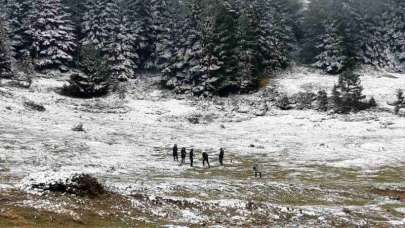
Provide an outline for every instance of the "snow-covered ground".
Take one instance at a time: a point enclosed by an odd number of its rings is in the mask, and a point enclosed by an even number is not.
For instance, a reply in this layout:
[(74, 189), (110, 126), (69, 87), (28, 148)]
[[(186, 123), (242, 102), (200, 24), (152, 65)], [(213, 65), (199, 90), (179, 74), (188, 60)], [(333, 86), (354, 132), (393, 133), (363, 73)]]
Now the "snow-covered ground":
[[(362, 198), (365, 186), (377, 186), (381, 182), (397, 186), (404, 185), (405, 155), (405, 120), (386, 111), (374, 110), (345, 116), (322, 113), (310, 110), (299, 111), (295, 110), (283, 111), (271, 107), (265, 116), (259, 117), (236, 109), (232, 111), (229, 105), (236, 101), (247, 98), (261, 101), (260, 93), (208, 101), (181, 98), (176, 99), (168, 93), (148, 86), (150, 82), (139, 81), (130, 89), (126, 99), (122, 100), (113, 95), (106, 98), (83, 100), (60, 96), (54, 91), (64, 82), (50, 79), (38, 79), (30, 90), (5, 87), (0, 87), (0, 168), (2, 180), (0, 188), (21, 188), (26, 191), (32, 183), (53, 179), (64, 178), (75, 172), (83, 172), (93, 174), (98, 177), (112, 190), (127, 195), (141, 192), (150, 196), (173, 197), (178, 200), (180, 195), (187, 195), (186, 201), (203, 200), (220, 208), (230, 207), (234, 210), (241, 210), (232, 221), (244, 220), (246, 215), (241, 208), (245, 208), (250, 199), (267, 203), (263, 208), (278, 210), (287, 205), (298, 207), (295, 215), (299, 221), (301, 213), (312, 213), (320, 219), (339, 215), (336, 210), (355, 198)], [(271, 87), (277, 87), (280, 92), (292, 95), (301, 91), (329, 90), (338, 79), (302, 67), (271, 80)], [(386, 103), (395, 99), (395, 89), (405, 88), (405, 76), (373, 72), (363, 72), (361, 77), (366, 95), (374, 96), (380, 107), (389, 107)], [(171, 147), (174, 143), (197, 150), (195, 168), (173, 162), (171, 156)], [(357, 208), (366, 214), (371, 211), (379, 211), (380, 215), (396, 225), (404, 225), (404, 221), (389, 215), (373, 201), (368, 201), (365, 206)], [(187, 222), (209, 220), (209, 216), (193, 210), (184, 210), (172, 221)], [(265, 176), (262, 180), (254, 179), (251, 173), (252, 163), (256, 160), (262, 164)], [(46, 109), (45, 113), (27, 109), (22, 103), (28, 100), (43, 104)], [(209, 153), (213, 169), (203, 169), (200, 159), (202, 150)], [(226, 148), (225, 167), (218, 167), (217, 156), (220, 147)], [(70, 130), (76, 123), (84, 123), (85, 132), (77, 132)], [(191, 123), (189, 118), (197, 115), (201, 120), (199, 124)], [(386, 177), (388, 172), (398, 179)], [(401, 215), (404, 208), (396, 210)], [(157, 215), (162, 208), (155, 208)]]

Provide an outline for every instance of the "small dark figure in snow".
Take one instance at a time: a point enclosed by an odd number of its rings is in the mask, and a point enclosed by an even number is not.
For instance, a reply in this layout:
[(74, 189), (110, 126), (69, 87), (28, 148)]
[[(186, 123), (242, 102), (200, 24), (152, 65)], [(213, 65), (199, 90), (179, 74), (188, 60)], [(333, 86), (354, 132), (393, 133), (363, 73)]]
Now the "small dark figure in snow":
[(185, 164), (186, 154), (186, 148), (183, 147), (181, 150), (181, 164)]
[(173, 148), (173, 155), (174, 161), (178, 161), (178, 148), (176, 143)]
[(207, 163), (208, 167), (209, 168), (210, 168), (209, 159), (208, 153), (204, 152), (202, 153), (203, 161), (203, 165), (205, 168), (205, 163)]
[(189, 154), (190, 162), (190, 166), (193, 167), (194, 152), (194, 151), (195, 150), (191, 149)]
[(222, 148), (220, 148), (219, 158), (219, 162), (222, 167), (223, 165), (224, 153), (224, 149)]
[(253, 164), (253, 169), (255, 177), (260, 176), (258, 177), (262, 178), (262, 174), (259, 164), (255, 161)]

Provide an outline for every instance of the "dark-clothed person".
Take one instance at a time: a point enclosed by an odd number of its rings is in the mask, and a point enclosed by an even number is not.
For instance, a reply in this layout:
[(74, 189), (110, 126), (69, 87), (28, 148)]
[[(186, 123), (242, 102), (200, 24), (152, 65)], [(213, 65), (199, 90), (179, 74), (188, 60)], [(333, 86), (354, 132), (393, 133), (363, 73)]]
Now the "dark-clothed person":
[(186, 148), (183, 147), (181, 150), (181, 164), (185, 164), (186, 154)]
[(189, 154), (190, 162), (190, 166), (193, 167), (194, 152), (194, 151), (195, 150), (191, 149)]
[(207, 163), (208, 167), (209, 168), (210, 168), (209, 159), (208, 153), (204, 152), (202, 153), (203, 161), (203, 165), (205, 168), (205, 163)]
[(223, 165), (224, 153), (224, 149), (222, 148), (220, 149), (219, 158), (219, 162), (222, 167)]
[(176, 143), (173, 148), (173, 157), (174, 161), (178, 161), (178, 148)]

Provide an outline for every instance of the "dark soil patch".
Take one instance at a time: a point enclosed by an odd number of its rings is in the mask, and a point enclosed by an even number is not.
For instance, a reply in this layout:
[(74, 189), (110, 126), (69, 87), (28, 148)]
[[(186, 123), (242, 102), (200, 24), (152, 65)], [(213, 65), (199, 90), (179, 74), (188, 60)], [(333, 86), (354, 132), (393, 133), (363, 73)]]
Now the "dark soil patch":
[(390, 199), (397, 200), (403, 202), (405, 202), (405, 191), (401, 190), (384, 190), (376, 189), (372, 191), (372, 192), (379, 195), (389, 197)]

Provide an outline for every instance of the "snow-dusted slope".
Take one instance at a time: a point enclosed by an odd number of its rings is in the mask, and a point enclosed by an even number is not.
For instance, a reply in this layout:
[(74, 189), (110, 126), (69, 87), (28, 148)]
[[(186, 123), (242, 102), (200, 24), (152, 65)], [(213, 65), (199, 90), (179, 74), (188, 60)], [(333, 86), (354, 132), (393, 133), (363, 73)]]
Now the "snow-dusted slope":
[[(324, 75), (321, 71), (302, 67), (298, 67), (286, 72), (279, 77), (275, 79), (276, 82), (279, 86), (281, 91), (290, 95), (300, 92), (310, 91), (315, 92), (322, 89), (330, 93), (333, 86), (338, 80), (338, 76)], [(376, 100), (380, 108), (381, 107), (389, 107), (388, 102), (393, 102), (395, 99), (396, 92), (399, 88), (405, 90), (405, 74), (399, 74), (376, 71), (368, 69), (364, 69), (359, 72), (361, 81), (364, 88), (363, 93), (369, 97), (373, 96)]]
[[(345, 176), (336, 172), (378, 173), (388, 167), (401, 172), (405, 166), (405, 120), (388, 112), (372, 111), (344, 116), (319, 113), (315, 111), (282, 111), (272, 108), (266, 116), (258, 117), (249, 114), (228, 110), (229, 106), (223, 105), (242, 98), (261, 99), (257, 94), (224, 98), (219, 101), (202, 101), (187, 99), (175, 99), (164, 92), (148, 88), (141, 81), (123, 102), (114, 96), (101, 99), (82, 100), (63, 97), (53, 91), (63, 83), (50, 79), (38, 79), (31, 90), (2, 87), (0, 98), (0, 156), (3, 175), (8, 177), (5, 185), (27, 187), (31, 183), (59, 177), (63, 178), (73, 172), (84, 172), (93, 174), (102, 179), (110, 188), (123, 193), (141, 192), (153, 195), (169, 195), (179, 190), (193, 192), (193, 196), (215, 200), (225, 198), (243, 200), (243, 194), (250, 194), (262, 188), (277, 188), (272, 199), (277, 199), (279, 192), (292, 191), (288, 185), (304, 189), (313, 187), (301, 186), (301, 181), (314, 179), (318, 181), (327, 178), (345, 182)], [(279, 86), (279, 91), (291, 94), (304, 90), (330, 89), (337, 78), (307, 71), (303, 68), (301, 73), (286, 74), (273, 80), (271, 84)], [(405, 76), (388, 77), (377, 74), (363, 74), (362, 79), (366, 94), (375, 96), (377, 101), (383, 106), (395, 95), (395, 89), (405, 87)], [(196, 149), (196, 167), (180, 166), (170, 156), (173, 143)], [(256, 160), (263, 164), (263, 171), (266, 175), (264, 183), (258, 183), (251, 177), (251, 163)], [(30, 111), (22, 105), (26, 99), (44, 104), (47, 110), (43, 112)], [(201, 151), (207, 151), (211, 156), (212, 169), (203, 169), (200, 161)], [(217, 154), (220, 147), (226, 148), (225, 167), (218, 167)], [(194, 115), (205, 116), (207, 120), (200, 124), (189, 123), (189, 117)], [(75, 132), (70, 129), (79, 122), (84, 123), (85, 132)], [(253, 191), (249, 186), (253, 183), (262, 186)], [(370, 181), (367, 176), (359, 178), (359, 183)]]

